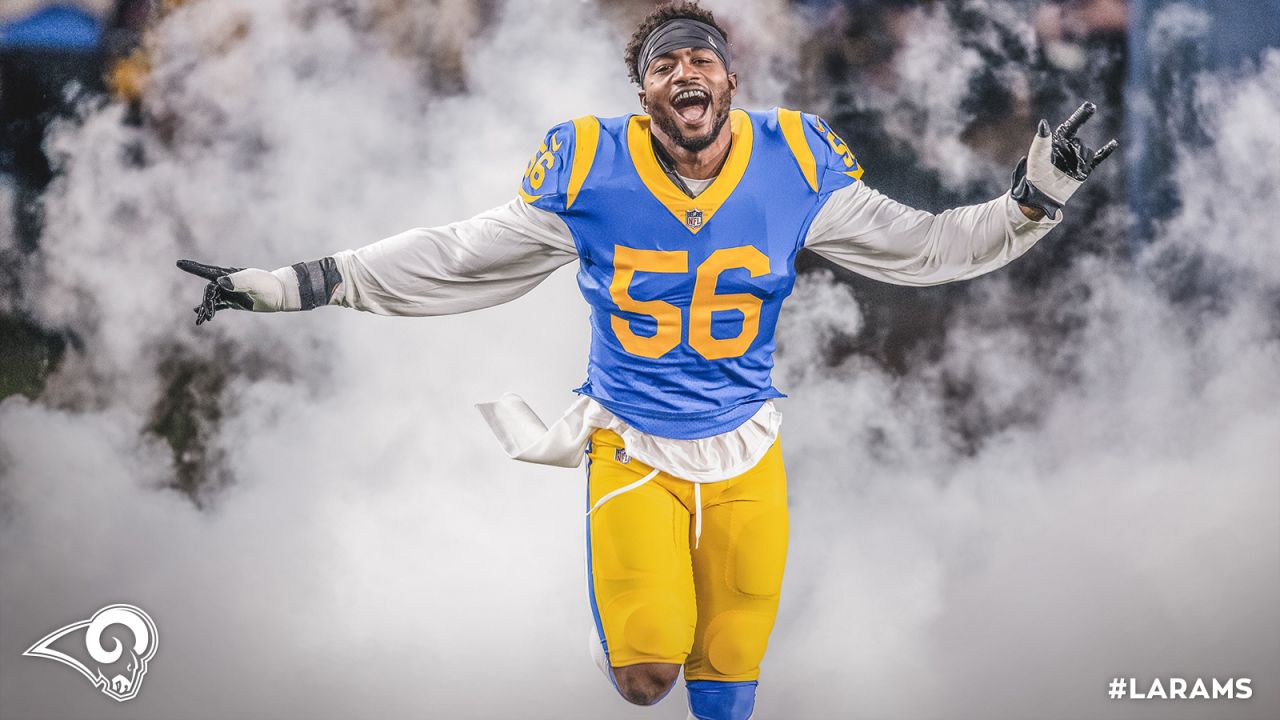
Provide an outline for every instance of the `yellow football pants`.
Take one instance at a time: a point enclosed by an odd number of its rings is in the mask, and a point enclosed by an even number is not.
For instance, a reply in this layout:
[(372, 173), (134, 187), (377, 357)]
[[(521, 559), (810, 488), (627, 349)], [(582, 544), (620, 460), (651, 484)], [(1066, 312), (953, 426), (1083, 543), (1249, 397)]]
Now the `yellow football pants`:
[[(588, 582), (593, 614), (610, 666), (620, 667), (649, 662), (683, 664), (686, 680), (756, 681), (777, 610), (786, 554), (788, 523), (785, 476), (779, 439), (756, 466), (740, 476), (698, 487), (702, 520), (701, 534), (695, 550), (695, 484), (661, 472), (644, 484), (608, 499), (588, 516)], [(609, 493), (641, 480), (653, 469), (625, 455), (621, 437), (609, 430), (596, 430), (588, 452), (588, 509)]]

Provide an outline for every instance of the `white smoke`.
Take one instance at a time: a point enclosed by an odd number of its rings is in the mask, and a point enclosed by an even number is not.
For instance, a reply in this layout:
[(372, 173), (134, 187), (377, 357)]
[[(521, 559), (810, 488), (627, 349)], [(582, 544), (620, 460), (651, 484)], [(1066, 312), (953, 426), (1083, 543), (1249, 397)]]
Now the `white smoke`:
[[(508, 462), (470, 405), (516, 389), (548, 416), (567, 404), (585, 365), (587, 314), (568, 269), (510, 305), (451, 318), (388, 319), (333, 309), (277, 317), (224, 312), (210, 326), (190, 327), (201, 284), (172, 268), (177, 257), (268, 268), (318, 257), (417, 225), (440, 224), (506, 201), (544, 129), (573, 115), (631, 112), (635, 101), (619, 58), (623, 35), (580, 3), (510, 3), (466, 49), (466, 94), (441, 96), (414, 56), (389, 47), (379, 28), (396, 27), (393, 4), (235, 1), (193, 3), (161, 26), (155, 89), (147, 102), (160, 130), (126, 130), (118, 107), (100, 110), (52, 139), (66, 172), (50, 193), (38, 264), (23, 275), (30, 308), (47, 326), (72, 328), (82, 344), (38, 403), (14, 396), (0, 403), (0, 643), (14, 658), (0, 663), (0, 714), (7, 718), (446, 717), (684, 717), (680, 691), (654, 710), (626, 706), (588, 660), (581, 473)], [(1253, 70), (1202, 81), (1197, 112), (1214, 144), (1180, 150), (1184, 207), (1135, 267), (1082, 259), (1032, 302), (997, 278), (982, 282), (983, 300), (957, 314), (944, 356), (899, 378), (862, 357), (827, 366), (828, 344), (861, 331), (861, 314), (849, 291), (822, 274), (802, 278), (783, 318), (777, 383), (790, 394), (784, 435), (792, 496), (792, 541), (783, 605), (762, 678), (758, 717), (1128, 717), (1135, 706), (1104, 700), (1111, 676), (1254, 676), (1254, 700), (1212, 705), (1215, 717), (1274, 716), (1280, 672), (1280, 563), (1278, 275), (1264, 209), (1275, 202), (1280, 140), (1264, 129), (1280, 110), (1280, 52)], [(138, 698), (124, 706), (100, 698), (79, 676), (16, 655), (45, 633), (113, 601), (139, 604), (157, 621), (160, 646)], [(175, 472), (171, 449), (145, 430), (166, 382), (161, 367), (175, 355), (233, 364), (215, 444), (233, 481), (199, 508), (165, 486)], [(959, 436), (942, 386), (961, 377), (981, 400), (962, 406), (994, 429), (975, 441)], [(1036, 311), (1077, 327), (1063, 348), (1021, 320)], [(1186, 297), (1174, 291), (1199, 261), (1214, 292)], [(739, 37), (755, 38), (776, 6), (762, 3), (745, 14)], [(1203, 716), (1203, 705), (1160, 704), (1163, 717)]]
[(948, 184), (956, 184), (969, 178), (979, 158), (959, 137), (971, 119), (961, 109), (961, 102), (968, 92), (967, 81), (984, 63), (975, 49), (963, 47), (959, 33), (951, 26), (945, 7), (936, 6), (913, 10), (915, 31), (909, 35), (895, 62), (899, 82), (878, 101), (893, 109), (885, 115), (886, 129), (892, 137), (921, 150), (921, 163), (936, 170)]
[[(983, 28), (959, 27), (952, 12), (956, 6), (943, 3), (923, 4), (902, 13), (889, 27), (901, 35), (899, 51), (893, 57), (893, 82), (885, 88), (872, 84), (858, 92), (864, 104), (881, 111), (887, 136), (916, 152), (920, 166), (935, 171), (946, 185), (954, 187), (967, 185), (992, 186), (991, 177), (1003, 177), (1008, 170), (961, 139), (975, 117), (964, 101), (971, 91), (969, 81), (989, 63), (980, 49), (991, 55), (1007, 56), (1016, 52), (1027, 53), (1036, 45), (1030, 20), (1035, 10), (1019, 0), (967, 2), (966, 12), (979, 12), (991, 22)], [(1012, 65), (992, 69), (1002, 87), (1012, 94), (1018, 104), (1025, 105), (1029, 98), (1029, 78), (1026, 68)], [(1007, 34), (997, 34), (996, 27), (1007, 28)]]
[[(816, 353), (792, 341), (798, 325), (821, 334), (848, 321), (831, 309), (831, 282), (812, 276), (790, 303), (780, 362), (784, 374), (803, 369), (788, 410), (789, 469), (795, 516), (791, 557), (806, 563), (788, 577), (787, 597), (808, 598), (783, 616), (773, 642), (769, 669), (805, 662), (807, 683), (773, 688), (776, 706), (798, 717), (823, 717), (833, 708), (855, 708), (866, 717), (1131, 717), (1135, 706), (1106, 700), (1103, 685), (1115, 675), (1145, 678), (1253, 676), (1260, 687), (1280, 674), (1280, 483), (1280, 411), (1280, 282), (1267, 214), (1248, 210), (1277, 195), (1280, 142), (1259, 120), (1280, 111), (1280, 50), (1239, 78), (1205, 76), (1198, 85), (1198, 119), (1213, 144), (1179, 149), (1177, 175), (1185, 203), (1134, 267), (1085, 257), (1041, 293), (1040, 313), (1070, 317), (1080, 325), (1069, 346), (1046, 349), (1034, 330), (1016, 322), (1026, 301), (1000, 280), (982, 285), (988, 299), (958, 315), (942, 360), (897, 381), (860, 359), (814, 373)], [(975, 453), (948, 432), (941, 377), (967, 379), (987, 416), (1026, 418), (983, 440)], [(1251, 702), (1213, 708), (1214, 717), (1266, 717), (1280, 707), (1280, 694), (1260, 689)], [(1204, 717), (1203, 706), (1161, 705), (1160, 717)], [(857, 306), (847, 297), (842, 302), (852, 317)], [(1044, 243), (1071, 241), (1051, 234)]]
[(709, 0), (702, 4), (716, 15), (718, 21), (726, 26), (732, 51), (732, 64), (740, 82), (734, 105), (753, 108), (783, 105), (781, 98), (798, 79), (796, 48), (801, 45), (810, 30), (791, 5), (783, 0)]
[[(397, 321), (333, 310), (279, 317), (220, 314), (211, 326), (191, 326), (202, 283), (172, 267), (177, 258), (274, 267), (356, 246), (413, 226), (443, 223), (507, 201), (546, 127), (583, 113), (619, 114), (633, 107), (615, 35), (587, 7), (545, 3), (507, 7), (468, 59), (470, 95), (443, 97), (336, 4), (196, 2), (171, 16), (158, 31), (154, 90), (146, 102), (156, 128), (140, 132), (121, 126), (121, 109), (108, 107), (51, 140), (66, 173), (50, 193), (39, 262), (26, 279), (32, 312), (51, 327), (70, 327), (87, 350), (50, 382), (54, 407), (9, 397), (0, 408), (0, 463), (4, 467), (0, 644), (16, 648), (114, 598), (139, 604), (158, 622), (160, 648), (137, 701), (106, 705), (78, 679), (31, 661), (3, 664), (0, 697), (4, 717), (350, 717), (362, 715), (488, 717), (530, 707), (530, 717), (560, 717), (620, 703), (588, 659), (580, 474), (514, 465), (505, 459), (471, 404), (515, 388), (546, 409), (565, 405), (584, 368), (588, 317), (565, 270), (517, 304), (455, 318)], [(168, 447), (143, 431), (165, 386), (158, 367), (175, 353), (233, 365), (225, 417), (214, 437), (234, 482), (200, 509), (164, 486), (175, 472)]]

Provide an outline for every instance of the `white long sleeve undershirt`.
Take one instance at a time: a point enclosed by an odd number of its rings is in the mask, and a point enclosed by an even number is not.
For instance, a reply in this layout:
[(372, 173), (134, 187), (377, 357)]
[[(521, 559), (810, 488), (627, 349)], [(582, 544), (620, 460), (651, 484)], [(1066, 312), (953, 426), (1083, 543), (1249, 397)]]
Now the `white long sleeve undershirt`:
[[(385, 315), (425, 316), (459, 313), (504, 303), (525, 294), (558, 268), (577, 258), (576, 245), (561, 217), (515, 200), (471, 218), (440, 227), (413, 229), (358, 249), (334, 254), (343, 279), (330, 303)], [(902, 205), (858, 182), (833, 192), (811, 225), (804, 246), (836, 264), (871, 278), (899, 285), (926, 286), (971, 278), (998, 269), (1026, 252), (1058, 222), (1028, 220), (1008, 194), (985, 203), (957, 208), (936, 215)], [(562, 421), (576, 412), (576, 422), (589, 424), (568, 434), (580, 443), (592, 427), (608, 427), (622, 434), (632, 457), (676, 476), (705, 483), (732, 477), (748, 469), (775, 440), (781, 416), (770, 402), (739, 428), (716, 436), (694, 440), (678, 440), (647, 435), (629, 427), (590, 398), (580, 399)]]

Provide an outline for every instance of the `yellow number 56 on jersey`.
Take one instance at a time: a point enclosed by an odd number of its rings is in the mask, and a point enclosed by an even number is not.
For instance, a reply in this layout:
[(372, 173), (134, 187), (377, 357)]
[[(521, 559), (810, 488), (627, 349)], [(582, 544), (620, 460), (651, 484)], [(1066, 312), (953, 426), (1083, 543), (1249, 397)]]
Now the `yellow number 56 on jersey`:
[[(754, 278), (769, 273), (769, 258), (753, 245), (715, 250), (696, 270), (696, 279), (689, 311), (689, 345), (703, 357), (710, 360), (738, 357), (745, 353), (758, 334), (762, 298), (746, 293), (717, 294), (715, 290), (720, 275), (727, 270), (743, 268)], [(654, 318), (657, 330), (652, 336), (641, 336), (632, 331), (629, 321), (617, 315), (611, 317), (612, 329), (626, 352), (648, 358), (658, 358), (675, 348), (681, 341), (683, 317), (681, 308), (662, 300), (637, 300), (630, 295), (629, 289), (636, 272), (671, 273), (689, 273), (687, 251), (647, 250), (614, 246), (614, 274), (610, 289), (611, 297), (621, 310)], [(745, 316), (739, 334), (731, 338), (716, 338), (711, 335), (712, 317), (715, 312), (737, 310)]]

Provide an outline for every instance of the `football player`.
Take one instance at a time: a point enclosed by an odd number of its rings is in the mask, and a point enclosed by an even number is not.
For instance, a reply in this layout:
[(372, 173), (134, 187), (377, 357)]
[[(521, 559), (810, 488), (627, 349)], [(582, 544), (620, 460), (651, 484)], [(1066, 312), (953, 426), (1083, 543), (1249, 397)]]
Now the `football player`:
[(180, 266), (209, 280), (197, 324), (225, 307), (271, 313), (336, 305), (387, 315), (423, 316), (465, 312), (514, 300), (564, 264), (578, 259), (577, 283), (591, 310), (592, 341), (578, 400), (549, 428), (514, 394), (479, 407), (508, 453), (517, 459), (572, 467), (587, 459), (586, 517), (587, 587), (598, 659), (609, 680), (625, 700), (641, 705), (657, 703), (673, 687), (683, 667), (691, 716), (700, 720), (742, 720), (751, 716), (760, 666), (778, 607), (788, 536), (786, 486), (771, 370), (779, 309), (795, 283), (795, 255), (804, 248), (870, 278), (920, 287), (970, 278), (995, 270), (1023, 254), (1059, 221), (1062, 208), (1093, 168), (1116, 148), (1114, 140), (1095, 154), (1074, 135), (1094, 109), (1088, 104), (1054, 132), (1042, 121), (1007, 193), (985, 203), (932, 214), (903, 206), (868, 187), (855, 155), (821, 117), (785, 108), (754, 112), (731, 107), (738, 82), (728, 38), (711, 13), (691, 3), (664, 5), (643, 19), (624, 54), (644, 114), (577, 118), (550, 128), (528, 164), (515, 200), (466, 220), (440, 227), (413, 229), (367, 246), (275, 270), (220, 268), (182, 260)]

